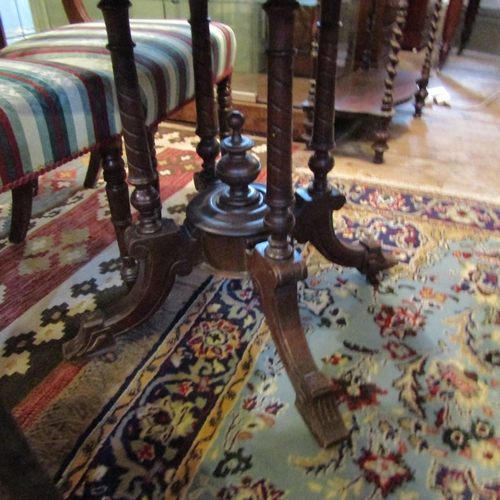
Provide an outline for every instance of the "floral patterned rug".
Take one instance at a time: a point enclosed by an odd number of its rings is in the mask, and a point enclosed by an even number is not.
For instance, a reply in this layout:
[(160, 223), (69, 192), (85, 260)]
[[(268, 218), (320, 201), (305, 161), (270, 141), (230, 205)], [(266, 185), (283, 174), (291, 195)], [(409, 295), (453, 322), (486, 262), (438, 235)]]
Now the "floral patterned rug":
[[(120, 294), (115, 245), (104, 240), (100, 249), (86, 246), (87, 257), (64, 278), (7, 323), (3, 330), (1, 395), (9, 395), (13, 411), (47, 469), (68, 499), (301, 499), (500, 499), (500, 391), (500, 311), (499, 307), (500, 207), (424, 193), (411, 193), (374, 185), (360, 185), (344, 180), (336, 185), (349, 201), (335, 216), (335, 228), (347, 243), (370, 233), (398, 258), (399, 264), (386, 272), (378, 288), (371, 287), (357, 271), (329, 264), (309, 245), (300, 248), (308, 264), (309, 278), (297, 286), (302, 320), (315, 360), (332, 380), (350, 437), (344, 443), (324, 451), (317, 446), (294, 406), (294, 394), (272, 341), (251, 282), (211, 277), (199, 271), (179, 282), (164, 306), (153, 319), (117, 343), (116, 350), (80, 364), (68, 364), (53, 354), (72, 333), (81, 311), (104, 305)], [(169, 150), (169, 163), (159, 163), (173, 190), (163, 193), (164, 213), (182, 221), (184, 208), (194, 189), (190, 181), (175, 182), (196, 167), (190, 137), (173, 138), (165, 131), (163, 146)], [(307, 169), (296, 168), (296, 185), (308, 183)], [(30, 373), (46, 373), (41, 380), (27, 382)], [(86, 242), (81, 231), (67, 245)], [(29, 238), (37, 238), (36, 226)]]

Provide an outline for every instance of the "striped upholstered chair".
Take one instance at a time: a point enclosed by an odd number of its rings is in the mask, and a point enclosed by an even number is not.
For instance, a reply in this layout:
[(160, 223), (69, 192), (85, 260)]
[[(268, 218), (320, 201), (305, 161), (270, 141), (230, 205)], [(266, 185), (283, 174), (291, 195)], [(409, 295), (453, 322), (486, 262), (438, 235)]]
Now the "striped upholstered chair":
[[(88, 18), (80, 2), (73, 0), (64, 0), (66, 11), (73, 21), (80, 22), (34, 35), (0, 50), (0, 191), (13, 190), (14, 197), (11, 241), (18, 242), (23, 240), (29, 225), (33, 189), (29, 187), (38, 176), (88, 151), (92, 152), (90, 164), (94, 173), (86, 177), (92, 180), (97, 166), (102, 164), (111, 209), (114, 197), (128, 195), (121, 155), (121, 126), (114, 87), (111, 60), (106, 46), (107, 38), (104, 22), (85, 22)], [(185, 20), (133, 20), (131, 23), (139, 81), (142, 92), (147, 124), (153, 133), (157, 124), (194, 98), (194, 79), (191, 49), (191, 27)], [(227, 95), (235, 55), (236, 43), (233, 31), (222, 23), (211, 22), (210, 27), (214, 81)], [(120, 245), (130, 213), (123, 213), (123, 202), (112, 218)]]

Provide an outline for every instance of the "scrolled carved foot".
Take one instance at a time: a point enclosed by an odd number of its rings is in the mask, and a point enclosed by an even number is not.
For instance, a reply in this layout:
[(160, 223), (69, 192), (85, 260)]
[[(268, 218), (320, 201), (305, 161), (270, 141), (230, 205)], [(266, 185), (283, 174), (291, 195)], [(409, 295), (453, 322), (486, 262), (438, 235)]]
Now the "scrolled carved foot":
[(63, 352), (66, 359), (74, 359), (96, 353), (113, 345), (116, 338), (131, 330), (145, 321), (159, 308), (167, 297), (174, 284), (176, 275), (185, 275), (192, 271), (191, 248), (193, 243), (185, 229), (179, 227), (173, 220), (163, 219), (160, 230), (152, 234), (142, 234), (137, 226), (132, 226), (127, 229), (125, 236), (127, 246), (130, 256), (138, 261), (138, 277), (131, 291), (118, 302), (105, 311), (96, 311), (84, 317), (81, 327), (76, 337), (66, 343), (63, 347)]
[(360, 245), (365, 248), (366, 252), (365, 256), (361, 264), (357, 269), (366, 276), (368, 281), (373, 285), (380, 283), (380, 272), (394, 266), (399, 262), (390, 254), (383, 251), (379, 243), (372, 238), (368, 238), (360, 241)]
[(344, 440), (348, 437), (349, 433), (344, 424), (343, 419), (337, 407), (334, 393), (332, 385), (327, 376), (322, 372), (317, 371), (306, 375), (303, 379), (303, 387), (302, 391), (298, 392), (295, 404), (303, 419), (321, 447), (325, 448), (338, 443)]
[(380, 280), (380, 272), (393, 266), (397, 263), (396, 259), (382, 250), (381, 246), (373, 239), (369, 238), (356, 244), (344, 244), (338, 238), (333, 227), (333, 211), (341, 209), (345, 202), (345, 197), (335, 190), (324, 193), (311, 195), (308, 190), (302, 189), (296, 191), (296, 223), (294, 236), (301, 243), (309, 241), (324, 257), (336, 264), (346, 267), (354, 267), (367, 277), (368, 281), (372, 284), (377, 284)]
[(296, 392), (296, 406), (320, 446), (327, 447), (348, 437), (342, 418), (336, 405), (333, 385), (326, 375), (319, 371), (310, 350), (301, 324), (297, 296), (297, 280), (306, 278), (307, 270), (304, 262), (296, 252), (289, 259), (277, 260), (267, 257), (265, 250), (268, 243), (260, 243), (249, 256), (249, 271), (261, 298), (261, 303), (275, 344), (286, 371)]
[(88, 312), (83, 315), (79, 330), (76, 336), (68, 341), (63, 346), (63, 354), (66, 359), (75, 359), (80, 358), (86, 355), (90, 355), (98, 352), (102, 352), (115, 344), (114, 336), (104, 329), (105, 316), (103, 311), (97, 309), (96, 311)]

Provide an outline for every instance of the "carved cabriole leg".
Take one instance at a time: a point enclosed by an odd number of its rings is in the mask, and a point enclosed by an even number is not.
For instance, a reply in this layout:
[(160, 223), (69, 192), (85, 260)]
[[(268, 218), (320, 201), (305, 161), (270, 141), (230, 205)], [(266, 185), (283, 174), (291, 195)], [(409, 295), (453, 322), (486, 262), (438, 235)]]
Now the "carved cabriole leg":
[(393, 93), (394, 81), (396, 77), (399, 60), (398, 54), (401, 48), (400, 42), (403, 35), (403, 30), (406, 20), (408, 8), (408, 4), (407, 0), (398, 0), (398, 11), (396, 15), (396, 21), (391, 37), (389, 55), (389, 62), (387, 65), (387, 77), (384, 82), (384, 96), (382, 102), (381, 111), (383, 115), (378, 121), (379, 122), (375, 133), (375, 140), (373, 147), (375, 152), (374, 159), (374, 163), (383, 163), (383, 155), (386, 149), (388, 149), (387, 141), (389, 137), (389, 127), (392, 120), (393, 110)]
[(130, 330), (150, 317), (163, 302), (173, 286), (176, 274), (187, 274), (191, 269), (191, 263), (187, 260), (189, 240), (185, 233), (171, 220), (162, 220), (160, 216), (160, 198), (157, 189), (157, 174), (154, 169), (154, 152), (151, 148), (151, 137), (145, 126), (144, 111), (141, 103), (128, 16), (129, 0), (101, 0), (99, 7), (103, 12), (107, 31), (119, 106), (129, 170), (129, 181), (134, 187), (130, 201), (139, 214), (139, 221), (125, 230), (125, 244), (129, 256), (139, 262), (137, 279), (129, 294), (105, 312), (95, 311), (84, 318), (77, 336), (64, 345), (65, 358), (73, 358), (94, 353), (112, 345), (116, 337)]
[(340, 1), (334, 2), (325, 2), (321, 14), (318, 59), (318, 71), (316, 77), (316, 101), (318, 105), (315, 111), (313, 133), (311, 147), (314, 151), (309, 160), (309, 166), (314, 174), (312, 185), (307, 189), (299, 189), (296, 193), (296, 223), (294, 235), (299, 242), (311, 242), (320, 253), (332, 262), (347, 267), (355, 267), (366, 276), (370, 282), (377, 283), (380, 271), (394, 265), (394, 259), (383, 254), (379, 245), (371, 239), (358, 245), (345, 245), (338, 240), (332, 225), (332, 212), (341, 209), (345, 203), (345, 197), (330, 186), (327, 176), (334, 166), (334, 160), (330, 152), (333, 147), (336, 68), (340, 6)]
[(215, 110), (215, 98), (214, 94), (209, 22), (207, 1), (189, 0), (190, 10), (190, 21), (192, 37), (197, 121), (196, 134), (201, 138), (196, 150), (203, 161), (201, 172), (197, 172), (194, 177), (195, 186), (199, 192), (216, 183), (215, 168), (215, 161), (220, 151), (219, 142), (215, 139), (219, 132)]
[(425, 60), (422, 67), (421, 78), (417, 81), (418, 89), (417, 93), (415, 95), (415, 110), (414, 117), (422, 117), (422, 110), (425, 104), (425, 100), (428, 96), (428, 92), (427, 88), (429, 81), (432, 62), (432, 57), (439, 20), (442, 7), (442, 0), (436, 0), (434, 10), (431, 19), (430, 29), (426, 46)]
[(217, 91), (218, 113), (220, 133), (220, 139), (222, 140), (231, 135), (231, 130), (228, 123), (228, 117), (232, 109), (231, 75), (229, 75), (217, 84)]
[(275, 261), (265, 256), (266, 243), (257, 246), (250, 257), (249, 266), (255, 286), (260, 295), (263, 309), (276, 347), (288, 375), (296, 392), (296, 407), (321, 447), (326, 447), (339, 442), (346, 438), (347, 434), (342, 417), (337, 407), (331, 382), (325, 374), (319, 371), (312, 356), (302, 327), (297, 301), (297, 281), (307, 278), (307, 270), (304, 262), (296, 253), (291, 257), (283, 261)]
[(277, 349), (296, 392), (296, 405), (303, 418), (320, 445), (326, 447), (347, 437), (342, 418), (336, 406), (333, 388), (328, 378), (318, 370), (310, 351), (301, 325), (297, 299), (297, 280), (305, 278), (307, 272), (304, 262), (293, 248), (290, 236), (295, 221), (290, 208), (293, 200), (291, 162), (292, 152), (292, 102), (293, 30), (294, 10), (299, 4), (286, 0), (270, 0), (264, 5), (269, 21), (268, 80), (268, 178), (266, 200), (270, 210), (264, 219), (269, 235), (268, 242), (257, 245), (249, 257), (249, 271), (260, 295), (263, 308)]

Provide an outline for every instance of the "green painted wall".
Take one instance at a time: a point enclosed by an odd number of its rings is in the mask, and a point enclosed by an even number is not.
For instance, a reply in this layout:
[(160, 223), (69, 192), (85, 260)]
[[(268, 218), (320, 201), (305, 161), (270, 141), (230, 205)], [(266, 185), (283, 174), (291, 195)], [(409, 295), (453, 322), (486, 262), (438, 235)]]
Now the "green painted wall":
[[(259, 64), (259, 55), (264, 51), (264, 33), (262, 9), (260, 1), (248, 0), (211, 0), (209, 4), (211, 18), (229, 24), (235, 31), (238, 47), (235, 71), (246, 73), (257, 73)], [(130, 16), (134, 18), (189, 18), (189, 5), (187, 0), (180, 0), (177, 4), (170, 0), (132, 0), (132, 6), (130, 10)], [(67, 20), (60, 0), (36, 0), (39, 10), (44, 3), (47, 17), (48, 29), (67, 24)], [(84, 0), (84, 4), (93, 19), (102, 19), (102, 15), (97, 6), (98, 0)]]

